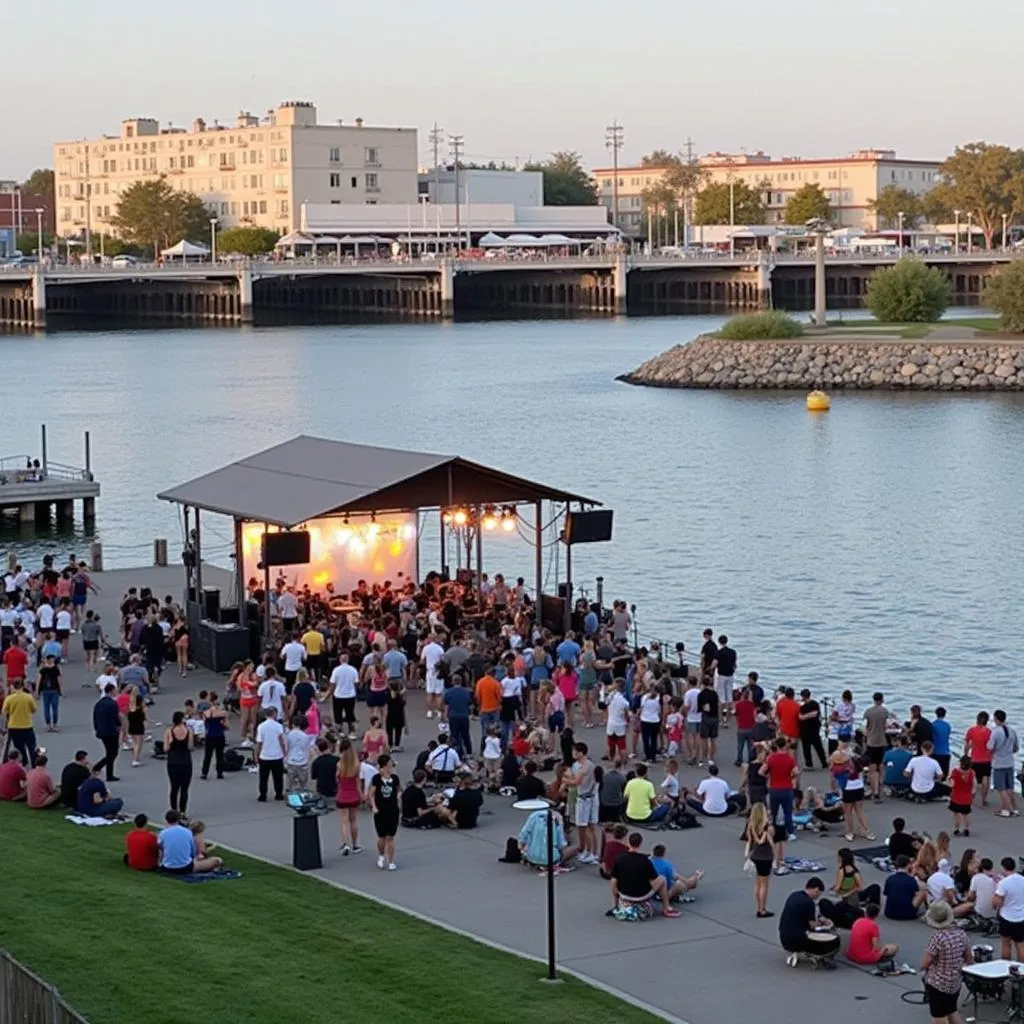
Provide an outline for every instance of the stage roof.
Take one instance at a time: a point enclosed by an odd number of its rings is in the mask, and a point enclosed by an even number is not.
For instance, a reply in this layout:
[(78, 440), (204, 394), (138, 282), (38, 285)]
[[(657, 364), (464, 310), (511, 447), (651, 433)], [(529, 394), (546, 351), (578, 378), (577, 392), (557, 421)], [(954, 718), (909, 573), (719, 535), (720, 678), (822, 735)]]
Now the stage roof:
[(592, 499), (531, 481), (455, 456), (382, 448), (302, 435), (158, 494), (157, 498), (242, 519), (290, 528), (328, 514), (404, 511), (459, 506), (516, 504), (544, 500), (599, 505)]

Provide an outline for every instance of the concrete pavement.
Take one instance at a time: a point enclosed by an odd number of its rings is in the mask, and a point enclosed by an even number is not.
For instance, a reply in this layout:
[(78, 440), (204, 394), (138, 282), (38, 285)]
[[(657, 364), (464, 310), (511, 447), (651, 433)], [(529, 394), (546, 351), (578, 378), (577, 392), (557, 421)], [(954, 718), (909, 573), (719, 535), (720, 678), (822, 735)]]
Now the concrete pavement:
[[(706, 870), (695, 903), (684, 906), (681, 919), (632, 924), (603, 917), (611, 892), (592, 866), (557, 877), (558, 963), (693, 1024), (762, 1019), (782, 1009), (793, 1020), (809, 1019), (827, 1009), (832, 1024), (884, 1019), (890, 1024), (924, 1020), (925, 1010), (900, 1001), (900, 993), (921, 988), (918, 976), (882, 980), (845, 963), (834, 974), (788, 969), (777, 941), (777, 918), (759, 920), (754, 917), (752, 883), (742, 872), (741, 822), (734, 818), (707, 822), (702, 829), (645, 834), (645, 848), (663, 841), (678, 871)], [(398, 872), (378, 872), (372, 851), (374, 835), (369, 815), (362, 815), (361, 833), (367, 853), (342, 859), (338, 850), (336, 814), (319, 820), (325, 867), (315, 875), (528, 955), (545, 957), (545, 880), (530, 870), (497, 862), (508, 836), (516, 835), (524, 816), (510, 807), (508, 799), (488, 796), (478, 830), (469, 833), (401, 831), (397, 841)], [(291, 813), (282, 804), (256, 802), (256, 778), (245, 772), (200, 782), (197, 764), (188, 814), (206, 821), (211, 839), (286, 865), (291, 859)], [(72, 659), (66, 667), (61, 733), (38, 732), (55, 776), (79, 746), (98, 757), (101, 749), (89, 728), (96, 688), (88, 689), (79, 638), (72, 636)], [(121, 781), (111, 786), (131, 814), (142, 810), (159, 821), (168, 803), (164, 763), (145, 756), (143, 767), (134, 769), (124, 753), (116, 766)], [(119, 599), (127, 586), (150, 586), (158, 595), (181, 593), (181, 569), (107, 571), (96, 578), (104, 593), (91, 600), (109, 630), (117, 628)], [(968, 844), (994, 859), (1018, 852), (1022, 819), (998, 820), (989, 811), (976, 813), (971, 839), (953, 842), (957, 859)], [(149, 709), (154, 735), (159, 736), (181, 700), (203, 688), (223, 689), (224, 678), (202, 670), (183, 680), (170, 668), (155, 707)], [(869, 822), (882, 841), (892, 817), (900, 815), (932, 834), (950, 825), (944, 806), (916, 807), (898, 800), (867, 806)], [(435, 734), (435, 723), (424, 718), (420, 693), (412, 692), (409, 703), (410, 737), (404, 755), (397, 755), (398, 775), (406, 783), (417, 751)], [(881, 921), (883, 940), (900, 943), (900, 959), (917, 966), (930, 933), (923, 924)], [(803, 832), (786, 852), (823, 861), (822, 877), (831, 885), (841, 835), (819, 838)], [(773, 877), (769, 906), (778, 913), (788, 892), (800, 887), (807, 874)], [(602, 729), (578, 731), (597, 750), (603, 742)], [(884, 876), (868, 865), (860, 864), (866, 882), (882, 882)], [(697, 769), (684, 769), (683, 782), (692, 786), (703, 776)], [(726, 730), (721, 742), (727, 750), (733, 735)], [(722, 772), (735, 781), (731, 765)], [(823, 772), (808, 777), (824, 783)]]

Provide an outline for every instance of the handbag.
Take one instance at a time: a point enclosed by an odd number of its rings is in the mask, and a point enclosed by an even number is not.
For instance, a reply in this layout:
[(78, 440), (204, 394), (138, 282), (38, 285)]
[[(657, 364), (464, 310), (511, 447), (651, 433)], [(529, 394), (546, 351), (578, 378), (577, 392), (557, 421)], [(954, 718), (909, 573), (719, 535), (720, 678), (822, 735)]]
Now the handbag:
[(744, 861), (742, 871), (749, 877), (753, 877), (756, 873), (756, 864), (747, 856)]

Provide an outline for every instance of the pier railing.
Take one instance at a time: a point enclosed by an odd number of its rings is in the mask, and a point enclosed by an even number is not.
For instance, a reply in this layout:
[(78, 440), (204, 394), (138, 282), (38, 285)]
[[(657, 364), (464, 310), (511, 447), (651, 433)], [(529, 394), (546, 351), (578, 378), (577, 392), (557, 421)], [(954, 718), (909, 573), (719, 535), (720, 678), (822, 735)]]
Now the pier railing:
[(34, 1024), (88, 1024), (87, 1019), (71, 1008), (63, 999), (56, 988), (46, 982), (14, 958), (6, 951), (0, 950), (0, 1021), (12, 1024), (27, 1022)]
[(33, 467), (31, 457), (24, 455), (0, 457), (0, 484), (34, 483), (48, 480), (60, 482), (72, 482), (87, 481), (91, 479), (91, 473), (87, 470), (53, 461), (47, 461), (45, 466)]

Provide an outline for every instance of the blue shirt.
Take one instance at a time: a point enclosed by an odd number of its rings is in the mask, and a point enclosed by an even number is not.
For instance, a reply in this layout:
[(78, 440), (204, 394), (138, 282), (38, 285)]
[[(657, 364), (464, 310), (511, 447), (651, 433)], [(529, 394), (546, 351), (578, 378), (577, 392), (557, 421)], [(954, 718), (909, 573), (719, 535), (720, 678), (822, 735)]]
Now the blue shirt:
[(43, 659), (49, 656), (54, 657), (59, 665), (62, 654), (62, 647), (59, 641), (53, 640), (45, 642), (42, 646), (41, 651)]
[(896, 872), (888, 877), (884, 884), (885, 906), (884, 914), (887, 918), (895, 920), (914, 920), (918, 915), (917, 910), (912, 903), (920, 889), (917, 880), (904, 872)]
[(597, 633), (599, 622), (597, 614), (592, 610), (587, 612), (584, 618), (584, 634), (589, 637)]
[(659, 875), (665, 878), (667, 886), (671, 887), (674, 881), (675, 875), (674, 867), (672, 863), (663, 858), (651, 856), (651, 861)]
[(179, 869), (187, 866), (192, 863), (195, 855), (195, 845), (193, 835), (189, 829), (179, 824), (175, 824), (164, 828), (158, 835), (158, 844), (161, 851), (160, 866), (166, 868)]
[(470, 691), (461, 686), (453, 686), (444, 691), (443, 700), (450, 718), (469, 718), (471, 699)]
[(884, 774), (883, 779), (884, 784), (888, 785), (907, 784), (908, 780), (904, 777), (903, 773), (912, 756), (911, 750), (903, 748), (894, 748), (886, 752), (883, 759)]
[(932, 733), (933, 753), (937, 755), (946, 756), (950, 755), (950, 744), (951, 726), (946, 720), (937, 718), (932, 723)]
[(91, 776), (80, 785), (77, 794), (77, 809), (80, 814), (91, 816), (96, 814), (95, 794), (102, 796), (106, 790), (106, 785), (101, 779)]
[(565, 639), (556, 647), (556, 658), (559, 664), (563, 663), (567, 663), (573, 666), (577, 664), (581, 651), (580, 645), (573, 640)]
[(402, 679), (408, 662), (407, 656), (401, 651), (396, 649), (392, 649), (385, 652), (382, 657), (382, 662), (386, 670), (389, 679)]

